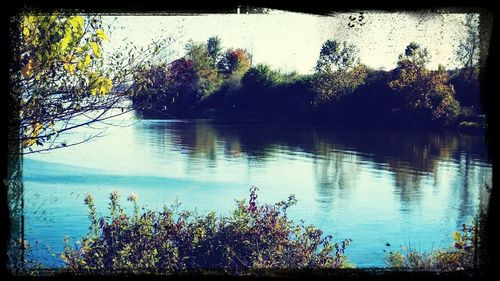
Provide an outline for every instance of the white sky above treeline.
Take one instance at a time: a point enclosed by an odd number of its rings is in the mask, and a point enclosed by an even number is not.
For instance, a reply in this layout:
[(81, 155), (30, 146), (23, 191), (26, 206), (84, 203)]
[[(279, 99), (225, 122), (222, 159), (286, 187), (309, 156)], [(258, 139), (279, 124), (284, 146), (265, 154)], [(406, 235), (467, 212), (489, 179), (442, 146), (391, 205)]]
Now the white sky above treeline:
[(174, 60), (184, 55), (184, 46), (190, 40), (204, 43), (211, 36), (221, 37), (223, 48), (246, 48), (253, 56), (253, 64), (264, 63), (286, 72), (295, 71), (305, 74), (312, 73), (322, 45), (328, 39), (344, 40), (357, 46), (361, 62), (373, 68), (389, 70), (395, 68), (398, 56), (410, 42), (414, 41), (428, 48), (431, 58), (429, 67), (435, 69), (440, 64), (450, 69), (460, 66), (456, 59), (455, 53), (459, 43), (466, 35), (465, 23), (465, 14), (457, 13), (390, 13), (370, 11), (364, 12), (363, 25), (347, 26), (351, 21), (348, 16), (356, 18), (360, 13), (337, 13), (330, 16), (321, 16), (272, 10), (270, 14), (206, 14), (179, 16), (159, 15), (132, 15), (104, 16), (104, 22), (113, 24), (109, 36), (110, 42), (105, 45), (105, 50), (113, 50), (122, 46), (128, 41), (136, 46), (145, 46), (153, 40), (171, 35), (178, 39), (171, 47), (173, 54), (166, 61)]

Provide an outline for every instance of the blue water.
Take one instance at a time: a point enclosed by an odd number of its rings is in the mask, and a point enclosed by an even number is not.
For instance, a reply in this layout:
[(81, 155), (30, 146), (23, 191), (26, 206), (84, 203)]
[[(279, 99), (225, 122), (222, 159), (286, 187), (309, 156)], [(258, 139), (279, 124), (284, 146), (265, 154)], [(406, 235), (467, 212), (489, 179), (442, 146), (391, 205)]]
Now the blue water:
[[(182, 204), (182, 208), (203, 212), (214, 210), (221, 214), (228, 213), (235, 207), (235, 199), (248, 199), (248, 189), (253, 185), (259, 186), (259, 202), (271, 203), (286, 199), (291, 194), (295, 194), (299, 202), (289, 210), (292, 219), (315, 225), (338, 240), (350, 237), (353, 241), (345, 253), (357, 267), (383, 267), (386, 253), (407, 246), (423, 251), (450, 246), (453, 240), (450, 234), (464, 223), (470, 223), (480, 204), (487, 204), (487, 193), (483, 186), (491, 183), (492, 170), (483, 136), (451, 133), (407, 132), (384, 130), (345, 130), (253, 123), (224, 123), (205, 120), (179, 121), (143, 120), (126, 127), (110, 127), (105, 136), (83, 144), (46, 153), (26, 155), (23, 162), (23, 174), (25, 193), (25, 235), (32, 248), (31, 256), (48, 266), (62, 266), (59, 255), (63, 248), (65, 235), (74, 243), (88, 232), (87, 208), (82, 202), (86, 193), (92, 193), (99, 213), (106, 217), (109, 192), (119, 190), (125, 210), (131, 212), (131, 205), (124, 199), (132, 192), (138, 194), (140, 203), (147, 209), (161, 210), (163, 205), (171, 205), (177, 198)], [(67, 138), (78, 138), (93, 132), (87, 128), (83, 128)]]

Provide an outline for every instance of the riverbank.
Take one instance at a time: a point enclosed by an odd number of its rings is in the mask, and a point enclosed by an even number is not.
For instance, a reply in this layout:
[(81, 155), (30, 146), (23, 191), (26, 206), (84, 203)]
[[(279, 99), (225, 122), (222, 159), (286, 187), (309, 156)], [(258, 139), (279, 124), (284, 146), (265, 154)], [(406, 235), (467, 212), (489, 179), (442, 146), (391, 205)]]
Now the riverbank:
[[(64, 251), (60, 255), (65, 263), (59, 268), (48, 268), (35, 259), (28, 258), (24, 268), (31, 275), (84, 274), (206, 274), (243, 275), (250, 276), (306, 271), (341, 274), (348, 268), (355, 268), (345, 251), (353, 240), (348, 238), (335, 243), (333, 236), (312, 225), (298, 224), (289, 219), (287, 210), (298, 202), (293, 195), (274, 204), (260, 204), (257, 199), (258, 188), (251, 187), (249, 200), (236, 200), (236, 208), (228, 215), (222, 215), (213, 211), (201, 214), (196, 211), (181, 210), (179, 202), (163, 207), (163, 211), (140, 209), (137, 194), (132, 193), (126, 198), (133, 210), (124, 210), (119, 192), (113, 191), (109, 196), (108, 216), (98, 215), (93, 195), (87, 194), (83, 200), (87, 207), (89, 223), (88, 233), (73, 245), (71, 239), (65, 239)], [(432, 272), (459, 272), (463, 274), (477, 274), (484, 254), (479, 244), (484, 225), (480, 219), (473, 226), (463, 225), (460, 231), (453, 231), (453, 246), (435, 249), (430, 252), (422, 252), (408, 245), (399, 250), (386, 252), (387, 267), (363, 269), (351, 273), (356, 274), (369, 270), (391, 273), (395, 270), (405, 270)], [(477, 218), (485, 218), (483, 213)], [(29, 242), (25, 249), (30, 250)]]
[(256, 111), (244, 110), (219, 110), (211, 108), (203, 110), (198, 109), (194, 110), (182, 110), (163, 112), (152, 110), (135, 110), (136, 116), (141, 119), (166, 120), (212, 120), (221, 123), (263, 123), (287, 126), (301, 128), (305, 127), (314, 128), (355, 129), (362, 129), (371, 130), (380, 129), (409, 130), (416, 130), (433, 132), (446, 131), (453, 131), (459, 133), (485, 134), (487, 129), (486, 120), (484, 116), (477, 117), (474, 121), (465, 121), (457, 123), (438, 125), (430, 123), (426, 124), (394, 117), (383, 120), (367, 120), (344, 118), (338, 119), (330, 118), (325, 120), (312, 115), (302, 116), (277, 116)]

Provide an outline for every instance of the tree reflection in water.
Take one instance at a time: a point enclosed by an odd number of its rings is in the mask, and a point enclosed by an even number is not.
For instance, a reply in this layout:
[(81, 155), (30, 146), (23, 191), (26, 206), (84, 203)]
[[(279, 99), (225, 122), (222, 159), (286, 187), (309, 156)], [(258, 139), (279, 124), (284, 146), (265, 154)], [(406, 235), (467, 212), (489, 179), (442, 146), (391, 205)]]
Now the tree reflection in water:
[(356, 189), (356, 180), (363, 169), (369, 169), (374, 173), (384, 172), (392, 174), (394, 185), (393, 194), (399, 198), (401, 209), (405, 210), (421, 203), (423, 182), (432, 181), (435, 193), (449, 166), (458, 166), (459, 174), (448, 181), (456, 181), (451, 194), (455, 199), (449, 209), (459, 211), (458, 217), (471, 215), (473, 205), (483, 204), (484, 192), (480, 192), (481, 201), (471, 195), (471, 190), (485, 183), (491, 183), (491, 176), (479, 170), (475, 162), (488, 162), (484, 136), (480, 135), (464, 135), (452, 132), (427, 132), (415, 130), (368, 130), (313, 128), (305, 126), (295, 125), (271, 124), (259, 122), (216, 122), (205, 120), (193, 120), (182, 122), (154, 122), (139, 128), (148, 131), (145, 135), (151, 137), (158, 154), (165, 154), (164, 148), (168, 145), (179, 150), (188, 157), (187, 171), (195, 172), (202, 168), (199, 159), (203, 159), (208, 167), (216, 167), (218, 159), (246, 159), (249, 167), (261, 166), (285, 150), (289, 153), (298, 153), (312, 160), (318, 198), (318, 202), (326, 207), (344, 201), (351, 193), (349, 189)]

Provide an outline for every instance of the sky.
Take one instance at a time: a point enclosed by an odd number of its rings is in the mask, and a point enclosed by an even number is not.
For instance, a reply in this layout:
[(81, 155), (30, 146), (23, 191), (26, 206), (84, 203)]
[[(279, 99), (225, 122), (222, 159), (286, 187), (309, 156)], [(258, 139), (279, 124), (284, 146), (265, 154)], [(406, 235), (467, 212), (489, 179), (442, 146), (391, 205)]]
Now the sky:
[[(184, 46), (189, 39), (198, 42), (205, 42), (211, 36), (221, 37), (223, 48), (245, 48), (253, 55), (253, 64), (266, 63), (285, 72), (296, 71), (300, 73), (312, 73), (322, 45), (328, 39), (344, 40), (357, 46), (360, 51), (359, 56), (361, 62), (373, 68), (389, 70), (395, 67), (398, 56), (410, 42), (415, 41), (428, 49), (431, 57), (429, 68), (434, 69), (440, 64), (449, 69), (459, 66), (455, 58), (455, 52), (461, 39), (465, 36), (464, 18), (466, 14), (452, 13), (427, 13), (423, 14), (391, 13), (371, 11), (364, 12), (361, 21), (359, 12), (345, 13), (336, 13), (329, 16), (325, 16), (279, 11), (274, 10), (267, 14), (206, 14), (179, 16), (166, 15), (156, 16), (133, 15), (105, 16), (104, 22), (113, 24), (109, 36), (110, 41), (104, 49), (114, 50), (124, 45), (127, 41), (139, 46), (144, 46), (156, 39), (172, 36), (177, 39), (170, 49), (172, 53), (166, 61), (174, 60), (184, 55)], [(351, 27), (347, 26), (353, 22), (358, 23)]]

